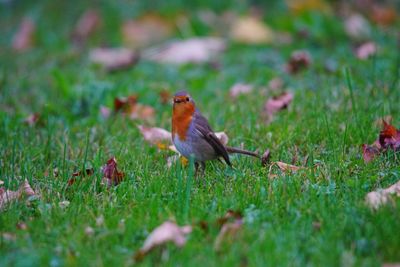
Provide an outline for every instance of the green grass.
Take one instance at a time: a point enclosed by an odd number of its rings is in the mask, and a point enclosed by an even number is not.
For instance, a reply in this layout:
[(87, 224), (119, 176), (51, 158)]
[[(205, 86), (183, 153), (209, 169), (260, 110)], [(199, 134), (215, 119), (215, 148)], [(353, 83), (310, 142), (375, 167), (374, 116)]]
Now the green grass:
[[(400, 238), (399, 233), (400, 201), (372, 212), (364, 203), (366, 193), (377, 188), (386, 187), (400, 179), (398, 155), (384, 155), (369, 164), (363, 163), (360, 144), (374, 142), (379, 130), (374, 125), (375, 120), (388, 114), (393, 117), (395, 126), (400, 127), (399, 52), (394, 29), (382, 30), (373, 26), (373, 39), (381, 49), (375, 58), (364, 61), (356, 59), (351, 51), (353, 47), (343, 31), (340, 18), (312, 13), (301, 17), (288, 17), (280, 4), (273, 5), (277, 12), (265, 18), (278, 31), (293, 31), (306, 24), (311, 35), (308, 39), (298, 39), (287, 45), (250, 46), (230, 44), (220, 58), (221, 69), (216, 70), (206, 64), (182, 66), (163, 65), (142, 61), (132, 69), (112, 74), (106, 73), (88, 63), (87, 50), (75, 51), (69, 40), (69, 34), (77, 18), (87, 8), (86, 4), (45, 2), (31, 3), (21, 1), (1, 8), (0, 65), (0, 178), (7, 188), (16, 189), (25, 177), (41, 196), (28, 204), (23, 201), (13, 203), (0, 213), (0, 232), (16, 234), (16, 240), (7, 240), (0, 236), (0, 266), (7, 266), (121, 266), (133, 264), (132, 257), (152, 230), (167, 219), (175, 219), (180, 225), (207, 221), (212, 229), (206, 233), (196, 226), (182, 250), (168, 244), (166, 254), (156, 250), (144, 259), (142, 265), (195, 266), (237, 266), (242, 264), (252, 266), (378, 266), (385, 262), (400, 262)], [(239, 146), (242, 142), (247, 149), (271, 149), (273, 161), (291, 162), (297, 152), (296, 165), (301, 165), (308, 156), (308, 168), (296, 174), (284, 174), (277, 171), (278, 177), (268, 180), (268, 170), (251, 158), (232, 156), (233, 170), (217, 162), (209, 164), (203, 181), (192, 180), (188, 170), (176, 166), (166, 169), (166, 159), (172, 153), (158, 150), (144, 142), (136, 126), (141, 123), (118, 116), (109, 120), (102, 119), (98, 111), (101, 105), (112, 107), (114, 97), (138, 93), (140, 102), (151, 105), (157, 110), (154, 126), (170, 128), (171, 106), (159, 104), (158, 91), (165, 88), (172, 92), (186, 87), (215, 130), (225, 130), (230, 138), (229, 145)], [(135, 16), (149, 9), (146, 5), (106, 4), (100, 10), (107, 20), (89, 43), (94, 46), (103, 44), (116, 45), (120, 44), (119, 24), (124, 18)], [(262, 88), (274, 77), (282, 77), (286, 88), (295, 92), (295, 99), (287, 111), (280, 112), (271, 124), (265, 125), (260, 115), (264, 102), (272, 93)], [(213, 223), (229, 209), (243, 211), (245, 223), (241, 232), (233, 243), (226, 245), (220, 253), (214, 252), (213, 243), (219, 231)], [(10, 41), (22, 15), (31, 15), (37, 22), (36, 49), (17, 55), (9, 49)], [(126, 178), (121, 184), (108, 190), (100, 186), (101, 168), (110, 156), (115, 156)], [(295, 49), (306, 49), (313, 55), (313, 63), (306, 71), (294, 76), (285, 73), (282, 67)], [(238, 82), (252, 83), (256, 88), (252, 94), (240, 96), (235, 102), (229, 98), (229, 87)], [(95, 175), (69, 188), (65, 186), (72, 173), (84, 166), (93, 166)], [(160, 6), (160, 12), (167, 15), (180, 13), (181, 4), (192, 16), (195, 12), (179, 1), (173, 1), (172, 7)], [(41, 113), (42, 123), (33, 127), (24, 124), (23, 119), (32, 112)], [(194, 24), (192, 34), (208, 35), (213, 30)], [(333, 60), (338, 66), (336, 71), (328, 72), (323, 68), (327, 60)], [(17, 222), (26, 222), (28, 230), (17, 230)], [(95, 230), (93, 237), (85, 234), (87, 225)], [(71, 205), (63, 209), (58, 204), (66, 199)], [(105, 224), (96, 225), (96, 219), (102, 216)], [(235, 9), (241, 12), (246, 8), (242, 2)], [(53, 177), (53, 168), (59, 168), (59, 177)], [(213, 7), (218, 10), (228, 8), (228, 4)], [(176, 37), (189, 38), (180, 31)], [(64, 12), (56, 11), (58, 4)]]

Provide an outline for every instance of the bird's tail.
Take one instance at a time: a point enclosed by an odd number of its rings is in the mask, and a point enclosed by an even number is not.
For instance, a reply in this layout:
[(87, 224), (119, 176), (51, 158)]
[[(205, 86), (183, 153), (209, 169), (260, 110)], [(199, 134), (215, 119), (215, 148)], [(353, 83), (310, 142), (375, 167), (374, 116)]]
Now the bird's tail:
[(226, 147), (227, 152), (231, 154), (242, 154), (258, 158), (260, 159), (261, 157), (257, 153), (241, 149), (232, 147)]

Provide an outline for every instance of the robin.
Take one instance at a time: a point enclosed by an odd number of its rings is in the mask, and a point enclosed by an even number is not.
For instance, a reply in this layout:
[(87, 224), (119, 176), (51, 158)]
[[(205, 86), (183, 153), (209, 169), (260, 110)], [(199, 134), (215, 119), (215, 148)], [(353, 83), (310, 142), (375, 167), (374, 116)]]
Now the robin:
[(205, 170), (205, 161), (223, 158), (227, 165), (232, 166), (229, 157), (229, 153), (236, 153), (249, 155), (259, 158), (257, 154), (252, 152), (236, 148), (224, 146), (214, 133), (207, 120), (196, 107), (195, 103), (190, 95), (186, 91), (182, 91), (175, 94), (173, 98), (172, 131), (172, 140), (176, 148), (184, 157), (188, 158), (193, 157), (195, 164), (196, 174), (200, 166), (203, 173)]

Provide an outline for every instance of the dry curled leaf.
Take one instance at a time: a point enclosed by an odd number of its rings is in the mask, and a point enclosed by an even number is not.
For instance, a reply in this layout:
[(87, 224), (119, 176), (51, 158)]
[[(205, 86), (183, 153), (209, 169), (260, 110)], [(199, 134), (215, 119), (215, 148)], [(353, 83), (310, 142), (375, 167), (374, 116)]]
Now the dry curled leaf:
[(312, 61), (311, 56), (308, 51), (300, 50), (293, 52), (286, 66), (286, 70), (291, 74), (295, 74), (305, 69), (310, 65)]
[(186, 237), (192, 230), (192, 226), (188, 225), (182, 226), (178, 226), (175, 222), (167, 221), (162, 224), (153, 230), (150, 234), (146, 239), (141, 249), (135, 254), (134, 258), (138, 261), (142, 260), (145, 255), (155, 248), (160, 246), (168, 242), (172, 242), (178, 247), (182, 247), (186, 242)]
[(118, 185), (124, 178), (125, 174), (122, 172), (118, 171), (117, 167), (117, 163), (115, 157), (111, 157), (107, 162), (102, 168), (103, 178), (103, 184), (104, 182), (107, 186)]
[(136, 48), (141, 47), (155, 43), (164, 40), (172, 34), (173, 28), (171, 24), (162, 17), (157, 14), (147, 14), (135, 20), (129, 20), (123, 23), (122, 28), (122, 35), (124, 44), (130, 47)]
[(19, 52), (22, 52), (32, 47), (33, 45), (33, 40), (35, 29), (35, 25), (33, 20), (27, 17), (24, 17), (22, 21), (16, 34), (14, 35), (12, 45), (13, 49)]
[(236, 98), (240, 95), (242, 94), (246, 94), (250, 93), (253, 89), (253, 86), (249, 84), (237, 83), (238, 84), (234, 84), (230, 89), (229, 93), (231, 98)]
[(89, 58), (91, 62), (101, 65), (108, 71), (110, 72), (119, 70), (126, 69), (132, 66), (137, 62), (139, 58), (138, 54), (131, 50), (126, 48), (95, 48), (90, 51)]
[(363, 60), (367, 59), (372, 56), (376, 54), (377, 50), (376, 44), (372, 42), (367, 42), (360, 45), (360, 46), (356, 48), (355, 53), (356, 57)]
[(231, 26), (231, 30), (230, 35), (233, 40), (240, 43), (253, 44), (264, 44), (271, 43), (274, 39), (274, 34), (272, 30), (264, 23), (259, 19), (255, 17), (242, 17), (236, 19)]
[(370, 207), (374, 209), (378, 209), (380, 206), (385, 204), (392, 199), (393, 196), (400, 197), (400, 181), (397, 181), (396, 183), (384, 189), (380, 189), (376, 191), (369, 192), (366, 196), (366, 202)]
[(115, 98), (114, 101), (114, 110), (115, 112), (122, 111), (122, 113), (128, 117), (133, 120), (138, 119), (150, 121), (154, 118), (155, 114), (155, 110), (153, 107), (139, 103), (137, 103), (137, 96), (135, 95), (131, 95), (125, 98)]
[(266, 122), (268, 123), (272, 121), (274, 114), (281, 110), (285, 109), (289, 106), (293, 99), (293, 93), (289, 92), (285, 92), (281, 94), (272, 98), (268, 99), (264, 106), (263, 113), (264, 117), (266, 118)]
[(100, 15), (97, 10), (91, 9), (90, 9), (83, 13), (82, 15), (79, 19), (72, 34), (72, 38), (75, 43), (79, 44), (84, 43), (91, 34), (96, 31), (100, 25), (101, 21), (101, 19)]
[(195, 38), (178, 41), (171, 42), (166, 45), (149, 49), (144, 52), (144, 58), (161, 63), (183, 64), (190, 63), (200, 63), (209, 62), (214, 59), (216, 55), (222, 52), (225, 48), (225, 40), (218, 38)]
[(1, 210), (9, 203), (17, 200), (24, 196), (28, 197), (36, 195), (34, 191), (27, 180), (25, 180), (23, 184), (22, 183), (17, 191), (8, 190), (2, 187), (0, 187), (0, 210)]
[(145, 140), (151, 144), (159, 146), (164, 145), (171, 144), (171, 133), (168, 131), (164, 129), (157, 127), (147, 127), (142, 125), (138, 125), (138, 127), (143, 136)]
[(369, 36), (371, 32), (371, 29), (369, 24), (367, 20), (360, 14), (353, 14), (346, 18), (345, 22), (345, 30), (347, 34), (348, 35), (352, 38), (356, 39), (360, 39), (365, 38)]
[(380, 152), (379, 148), (375, 146), (372, 146), (364, 144), (362, 146), (363, 154), (363, 158), (365, 163), (368, 163), (372, 161), (376, 156), (380, 154)]
[(301, 167), (293, 165), (278, 161), (279, 162), (275, 162), (270, 166), (274, 165), (278, 166), (278, 167), (281, 171), (286, 173), (289, 172), (296, 172), (301, 169), (303, 169), (303, 167)]
[(94, 169), (92, 168), (87, 168), (83, 171), (85, 172), (79, 171), (77, 171), (73, 173), (71, 178), (67, 181), (68, 186), (72, 186), (77, 180), (80, 176), (81, 178), (85, 177), (90, 176), (94, 174)]
[(380, 25), (385, 26), (391, 25), (395, 23), (397, 19), (397, 14), (396, 9), (395, 7), (375, 5), (372, 9), (371, 17), (374, 22)]

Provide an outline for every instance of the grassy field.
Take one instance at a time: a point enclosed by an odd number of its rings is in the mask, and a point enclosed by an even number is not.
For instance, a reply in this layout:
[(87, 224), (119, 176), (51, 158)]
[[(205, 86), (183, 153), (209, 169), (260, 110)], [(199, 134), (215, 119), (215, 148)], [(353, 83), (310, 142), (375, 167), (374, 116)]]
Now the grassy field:
[[(22, 201), (13, 202), (0, 212), (0, 266), (122, 266), (134, 264), (133, 256), (153, 229), (170, 218), (180, 224), (195, 224), (184, 248), (177, 248), (169, 243), (165, 251), (156, 250), (144, 258), (142, 265), (193, 266), (375, 266), (390, 262), (400, 262), (400, 201), (373, 211), (365, 203), (365, 195), (375, 189), (389, 186), (400, 179), (398, 154), (388, 153), (367, 164), (363, 162), (361, 144), (375, 142), (380, 129), (374, 121), (391, 114), (395, 126), (400, 127), (399, 47), (395, 27), (383, 29), (373, 24), (371, 38), (379, 47), (378, 53), (366, 61), (354, 57), (355, 43), (350, 41), (343, 29), (343, 21), (337, 17), (314, 12), (290, 17), (282, 3), (268, 6), (276, 12), (267, 13), (265, 20), (274, 30), (292, 32), (295, 40), (289, 44), (242, 45), (229, 42), (226, 50), (218, 59), (218, 68), (209, 64), (179, 66), (142, 61), (126, 71), (108, 73), (90, 63), (87, 56), (90, 47), (104, 45), (117, 46), (121, 44), (120, 22), (149, 11), (149, 4), (107, 3), (100, 1), (99, 7), (104, 20), (101, 31), (96, 32), (81, 51), (71, 44), (70, 34), (78, 18), (91, 5), (66, 1), (21, 1), (11, 4), (0, 4), (0, 21), (0, 177), (5, 187), (15, 190), (26, 178), (40, 196), (30, 202)], [(269, 179), (269, 169), (252, 158), (232, 156), (233, 170), (218, 162), (209, 163), (205, 176), (198, 181), (191, 176), (190, 168), (166, 167), (166, 160), (173, 152), (158, 149), (144, 142), (136, 125), (144, 123), (118, 115), (106, 120), (99, 113), (100, 106), (112, 107), (114, 98), (137, 93), (140, 102), (154, 107), (156, 111), (154, 122), (149, 125), (170, 129), (171, 104), (161, 104), (158, 95), (163, 88), (172, 93), (181, 89), (188, 90), (205, 116), (216, 131), (225, 131), (230, 138), (229, 145), (260, 151), (270, 148), (272, 161), (282, 161), (306, 168), (298, 173), (285, 173), (273, 168), (276, 177)], [(264, 123), (261, 114), (264, 103), (273, 93), (266, 88), (270, 79), (283, 78), (285, 90), (294, 92), (294, 100), (288, 109), (278, 113), (271, 124)], [(239, 234), (218, 252), (214, 251), (214, 242), (219, 230), (213, 223), (230, 209), (241, 211), (244, 217), (244, 224)], [(193, 19), (191, 31), (177, 31), (175, 37), (182, 38), (212, 34), (212, 30), (195, 19), (196, 9), (177, 1), (157, 7), (164, 17), (186, 12)], [(15, 53), (9, 46), (23, 15), (30, 16), (36, 21), (35, 48), (23, 53)], [(109, 189), (100, 185), (101, 168), (112, 155), (116, 157), (119, 169), (126, 173), (123, 183)], [(284, 71), (284, 66), (293, 50), (306, 49), (312, 56), (312, 64), (304, 71), (292, 76)], [(228, 91), (238, 81), (254, 85), (253, 92), (232, 100)], [(95, 174), (68, 188), (67, 183), (72, 173), (84, 167), (93, 167)], [(248, 7), (241, 2), (214, 5), (217, 12), (228, 8), (242, 14)], [(40, 113), (40, 121), (31, 128), (23, 120), (31, 113)], [(201, 220), (211, 225), (208, 233), (196, 226)], [(294, 33), (307, 28), (307, 39)], [(62, 201), (70, 201), (69, 207), (62, 207)], [(23, 221), (27, 230), (16, 226)], [(94, 230), (93, 234), (86, 233), (87, 226)], [(59, 171), (56, 178), (52, 172), (56, 167)]]

